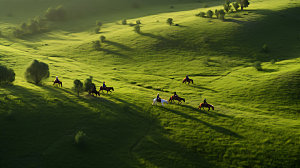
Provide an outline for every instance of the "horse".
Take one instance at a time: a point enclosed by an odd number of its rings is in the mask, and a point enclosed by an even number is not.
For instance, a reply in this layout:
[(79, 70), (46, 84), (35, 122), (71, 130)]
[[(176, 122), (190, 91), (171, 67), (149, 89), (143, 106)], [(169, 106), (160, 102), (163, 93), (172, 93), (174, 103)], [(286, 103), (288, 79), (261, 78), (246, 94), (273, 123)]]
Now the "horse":
[(88, 93), (91, 94), (92, 92), (92, 96), (94, 94), (96, 94), (96, 98), (98, 94), (100, 97), (100, 92), (99, 92), (96, 90), (89, 90)]
[(184, 83), (188, 82), (189, 85), (191, 81), (193, 85), (193, 80), (192, 79), (188, 79), (188, 80), (185, 78), (184, 78), (182, 83)]
[[(103, 86), (101, 86), (99, 92), (102, 91), (102, 93), (104, 89), (105, 91), (106, 89), (107, 93), (109, 92), (113, 93), (111, 92), (114, 91), (114, 88), (112, 87), (107, 87), (103, 88)], [(111, 90), (112, 90), (112, 91), (111, 91)]]
[(57, 82), (58, 86), (60, 86), (62, 87), (62, 82), (60, 81), (55, 80), (53, 83), (54, 86)]
[(171, 96), (169, 100), (169, 102), (173, 102), (175, 100), (179, 101), (177, 102), (181, 104), (183, 100), (184, 103), (185, 101), (185, 99), (183, 98)]
[[(165, 102), (166, 103), (168, 104), (168, 101), (163, 99), (159, 99), (162, 101), (160, 101), (162, 104), (163, 107)], [(156, 98), (154, 99), (153, 100), (152, 106), (153, 105), (155, 104), (156, 106), (157, 101), (158, 103), (157, 98)]]
[(201, 110), (202, 107), (204, 110), (204, 107), (208, 107), (208, 111), (209, 111), (211, 107), (214, 111), (214, 106), (210, 104), (201, 103), (198, 108), (199, 109)]

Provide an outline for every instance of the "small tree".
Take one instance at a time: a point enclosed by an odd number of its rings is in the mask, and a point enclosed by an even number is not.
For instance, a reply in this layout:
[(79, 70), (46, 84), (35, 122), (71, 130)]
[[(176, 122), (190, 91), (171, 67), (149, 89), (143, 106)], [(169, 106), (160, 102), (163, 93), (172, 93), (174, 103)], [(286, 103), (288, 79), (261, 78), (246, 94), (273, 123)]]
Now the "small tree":
[(245, 8), (249, 6), (250, 4), (248, 0), (237, 0), (237, 1), (240, 5), (242, 11), (243, 9), (244, 8)]
[(0, 84), (3, 83), (12, 83), (15, 79), (15, 74), (13, 70), (14, 69), (7, 68), (6, 66), (2, 65), (0, 65)]
[(97, 41), (93, 41), (93, 48), (96, 50), (100, 50), (101, 49), (101, 45), (99, 40), (95, 40)]
[(96, 34), (100, 34), (99, 33), (101, 29), (98, 25), (94, 30)]
[(122, 25), (127, 25), (127, 20), (125, 18), (122, 22)]
[(140, 32), (140, 27), (141, 26), (137, 25), (134, 27), (134, 31), (139, 34)]
[(33, 83), (38, 84), (44, 79), (48, 78), (50, 74), (49, 72), (49, 68), (47, 64), (42, 62), (40, 62), (36, 60), (34, 60), (31, 65), (27, 68), (25, 74), (25, 78), (26, 78), (28, 82), (32, 82)]
[(140, 25), (138, 24), (141, 24), (141, 22), (142, 21), (138, 20), (137, 19), (136, 24)]
[(219, 17), (219, 12), (216, 8), (215, 10), (215, 14), (218, 19)]
[(233, 7), (235, 8), (236, 12), (240, 6), (238, 2), (234, 2), (233, 5)]
[(78, 94), (76, 95), (79, 96), (79, 93), (82, 92), (83, 88), (83, 84), (80, 80), (76, 79), (75, 81), (74, 79), (74, 89), (73, 87), (74, 91)]
[(200, 11), (199, 16), (204, 18), (205, 16), (205, 12), (201, 12)]
[(223, 5), (224, 9), (227, 13), (230, 11), (231, 7), (231, 5), (226, 3), (226, 4)]
[(254, 63), (253, 66), (254, 68), (255, 66), (256, 70), (261, 71), (262, 69), (261, 62), (258, 61)]
[(225, 20), (225, 16), (226, 12), (225, 14), (224, 10), (220, 9), (222, 10), (217, 11), (219, 12), (219, 19), (221, 20)]
[(208, 10), (207, 13), (206, 13), (208, 18), (212, 18), (213, 14), (214, 13), (210, 10)]
[(46, 19), (50, 21), (61, 21), (66, 19), (66, 12), (64, 8), (62, 7), (64, 6), (59, 6), (55, 8), (48, 8), (45, 14)]
[(104, 41), (105, 43), (106, 37), (102, 35), (101, 37), (100, 35), (100, 40), (103, 44)]
[(75, 142), (76, 145), (81, 146), (85, 145), (86, 141), (86, 134), (82, 131), (78, 131), (75, 136), (74, 138)]
[(167, 22), (167, 24), (171, 25), (169, 26), (173, 25), (173, 19), (172, 18), (168, 18), (166, 22)]
[(98, 21), (96, 21), (96, 26), (101, 27), (103, 25), (102, 22)]
[(96, 85), (92, 82), (93, 78), (91, 75), (90, 77), (85, 80), (84, 85), (84, 91), (88, 91), (92, 90), (92, 88)]

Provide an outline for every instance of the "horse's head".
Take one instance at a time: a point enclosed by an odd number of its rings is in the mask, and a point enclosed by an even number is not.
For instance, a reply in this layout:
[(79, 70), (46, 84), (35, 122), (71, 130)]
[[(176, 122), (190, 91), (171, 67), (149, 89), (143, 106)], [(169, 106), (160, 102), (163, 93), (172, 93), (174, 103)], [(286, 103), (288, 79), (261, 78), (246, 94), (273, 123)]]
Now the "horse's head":
[(112, 87), (113, 92), (114, 90), (114, 88)]
[(182, 99), (185, 103), (185, 99), (183, 98)]
[(210, 105), (213, 110), (214, 110), (214, 106), (212, 105)]

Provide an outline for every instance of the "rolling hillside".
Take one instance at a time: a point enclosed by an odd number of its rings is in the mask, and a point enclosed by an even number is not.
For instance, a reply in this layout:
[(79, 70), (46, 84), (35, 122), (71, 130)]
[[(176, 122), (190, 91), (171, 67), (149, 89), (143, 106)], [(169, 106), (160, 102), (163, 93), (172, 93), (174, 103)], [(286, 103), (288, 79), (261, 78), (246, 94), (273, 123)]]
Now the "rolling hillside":
[[(122, 1), (118, 0), (108, 1), (63, 1), (31, 0), (26, 3), (18, 0), (10, 1), (0, 0), (7, 6), (1, 5), (0, 20), (0, 63), (14, 69), (16, 76), (15, 84), (8, 86), (0, 85), (0, 167), (10, 168), (23, 167), (255, 167), (300, 167), (300, 46), (299, 14), (300, 2), (293, 0), (284, 1), (274, 0), (252, 0), (246, 10), (225, 14), (225, 22), (215, 18), (203, 18), (194, 16), (202, 11), (222, 9), (223, 1), (179, 1), (175, 0), (155, 1)], [(40, 34), (16, 38), (12, 34), (13, 28), (33, 17), (42, 16), (49, 6), (63, 5), (68, 13), (67, 21), (49, 23), (49, 30)], [(91, 75), (98, 89), (103, 81), (115, 88), (115, 92), (95, 97), (82, 93), (78, 98), (72, 90), (74, 79), (83, 81)], [(46, 63), (50, 66), (50, 77), (40, 86), (25, 82), (24, 71), (35, 58)], [(185, 103), (152, 106), (152, 101), (158, 92), (164, 100), (169, 98), (175, 90), (180, 97), (187, 99)], [(84, 131), (87, 137), (85, 146), (80, 148), (74, 144), (74, 136), (79, 131)], [(196, 108), (205, 98), (216, 107), (214, 111), (200, 110)], [(106, 37), (99, 50), (94, 50), (93, 41), (98, 40), (101, 35)], [(51, 86), (56, 75), (64, 82), (63, 88)], [(141, 33), (136, 33), (130, 23), (135, 24), (136, 20), (141, 20)], [(182, 80), (187, 74), (194, 80), (194, 84), (182, 84)], [(94, 33), (96, 21), (104, 22), (99, 34)], [(262, 70), (258, 71), (252, 66), (255, 61), (261, 61)], [(176, 26), (169, 26), (166, 22), (167, 18), (173, 18)], [(270, 48), (268, 52), (261, 52), (264, 43)], [(128, 25), (121, 25), (122, 19), (127, 19)]]

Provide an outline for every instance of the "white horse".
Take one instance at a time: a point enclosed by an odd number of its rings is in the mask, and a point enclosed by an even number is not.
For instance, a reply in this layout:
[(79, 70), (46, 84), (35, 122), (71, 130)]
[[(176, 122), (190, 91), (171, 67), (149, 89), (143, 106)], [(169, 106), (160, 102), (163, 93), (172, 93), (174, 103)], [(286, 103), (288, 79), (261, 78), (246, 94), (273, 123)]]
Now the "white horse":
[[(161, 99), (162, 106), (164, 106), (164, 103), (167, 103), (168, 105), (168, 101), (163, 99)], [(156, 98), (154, 99), (153, 100), (152, 106), (153, 105), (155, 104), (156, 106), (157, 101), (158, 103), (157, 98)]]

